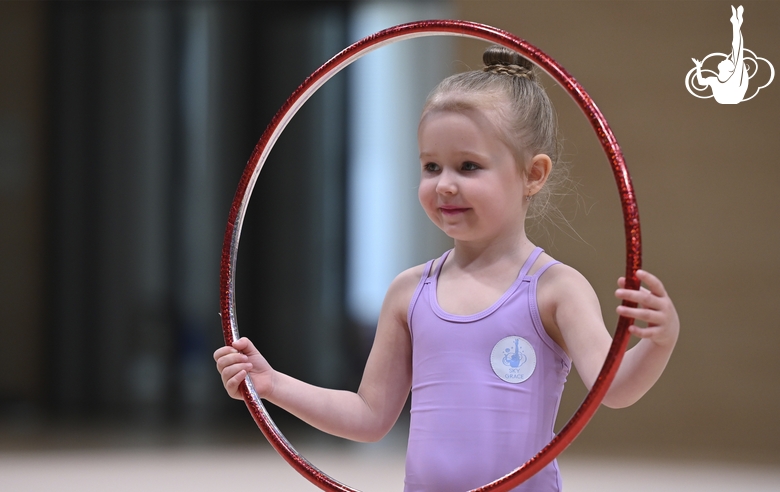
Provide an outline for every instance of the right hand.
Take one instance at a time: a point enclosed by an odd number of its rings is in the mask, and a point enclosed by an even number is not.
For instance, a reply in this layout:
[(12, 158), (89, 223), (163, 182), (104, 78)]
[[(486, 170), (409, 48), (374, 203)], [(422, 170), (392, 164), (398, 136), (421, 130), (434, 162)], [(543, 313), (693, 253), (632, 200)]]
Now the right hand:
[(261, 398), (265, 398), (272, 392), (274, 371), (263, 356), (258, 351), (249, 339), (242, 337), (230, 346), (225, 346), (216, 350), (213, 356), (224, 386), (229, 396), (235, 399), (244, 399), (239, 389), (240, 383), (249, 375), (257, 393)]

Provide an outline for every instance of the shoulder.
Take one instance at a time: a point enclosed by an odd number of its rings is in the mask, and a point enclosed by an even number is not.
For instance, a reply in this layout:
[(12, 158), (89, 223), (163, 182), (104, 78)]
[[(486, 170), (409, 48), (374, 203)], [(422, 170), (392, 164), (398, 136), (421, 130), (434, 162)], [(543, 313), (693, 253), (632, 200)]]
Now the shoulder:
[[(587, 289), (592, 290), (590, 283), (579, 271), (572, 267), (563, 263), (556, 263), (547, 269), (541, 276), (538, 283), (539, 289), (549, 290), (551, 294), (559, 293), (566, 294), (573, 290)], [(542, 266), (554, 259), (548, 255), (544, 254), (530, 272), (532, 274)]]
[(595, 292), (588, 280), (578, 271), (574, 267), (559, 263), (550, 267), (539, 277), (536, 294), (538, 307), (543, 324), (549, 336), (569, 353), (566, 333), (568, 329), (585, 323), (590, 324), (599, 324), (601, 319), (599, 302)]
[(589, 281), (576, 269), (563, 263), (557, 263), (544, 272), (538, 280), (537, 297), (541, 309), (543, 303), (548, 307), (556, 308), (562, 303), (568, 304), (582, 302), (591, 303), (598, 300), (594, 290)]
[(388, 292), (393, 292), (400, 291), (404, 292), (409, 290), (414, 291), (421, 280), (424, 273), (426, 264), (421, 264), (405, 270), (396, 276), (389, 287)]
[(384, 307), (391, 310), (405, 321), (408, 308), (415, 291), (420, 282), (425, 271), (425, 264), (421, 264), (403, 271), (395, 277), (388, 288), (385, 298)]

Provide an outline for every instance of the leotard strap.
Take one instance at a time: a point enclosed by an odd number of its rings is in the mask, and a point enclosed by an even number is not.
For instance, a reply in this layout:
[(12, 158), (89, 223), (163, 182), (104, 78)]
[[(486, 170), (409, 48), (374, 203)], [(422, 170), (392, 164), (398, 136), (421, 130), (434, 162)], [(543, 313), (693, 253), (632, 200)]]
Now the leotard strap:
[(523, 265), (518, 275), (519, 278), (522, 278), (526, 276), (530, 270), (544, 250), (540, 247), (536, 247), (529, 256)]
[[(416, 304), (419, 298), (423, 288), (424, 284), (427, 282), (431, 275), (431, 271), (434, 260), (433, 259), (428, 261), (425, 265), (424, 270), (422, 274), (419, 282), (413, 294), (407, 313), (407, 324), (411, 334), (412, 331), (411, 328), (411, 315)], [(442, 258), (446, 257), (446, 252)]]

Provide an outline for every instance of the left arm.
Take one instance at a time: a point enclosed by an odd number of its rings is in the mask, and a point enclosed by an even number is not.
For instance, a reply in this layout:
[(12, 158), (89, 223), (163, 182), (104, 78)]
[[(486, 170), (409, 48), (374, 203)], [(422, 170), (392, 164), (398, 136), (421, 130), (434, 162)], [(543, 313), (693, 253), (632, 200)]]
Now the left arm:
[[(679, 333), (679, 320), (673, 304), (660, 281), (655, 276), (640, 270), (636, 276), (648, 286), (637, 291), (624, 288), (625, 282), (621, 277), (616, 295), (620, 299), (640, 304), (637, 308), (618, 307), (618, 314), (647, 322), (646, 329), (632, 324), (629, 328), (630, 333), (640, 338), (640, 342), (626, 353), (615, 377), (603, 401), (605, 405), (615, 408), (626, 407), (638, 401), (653, 385), (661, 375), (670, 357)], [(605, 327), (596, 295), (589, 283), (580, 273), (570, 267), (562, 266), (558, 268), (552, 268), (542, 278), (551, 276), (539, 285), (538, 297), (545, 329), (570, 355), (585, 385), (590, 389), (598, 376), (610, 347), (612, 339)]]
[(703, 63), (693, 57), (692, 59), (695, 64), (696, 72), (696, 80), (702, 87), (706, 87), (710, 84), (709, 79), (702, 76), (701, 68)]
[(634, 324), (629, 327), (629, 332), (642, 340), (626, 353), (608, 394), (610, 406), (619, 407), (631, 405), (653, 386), (665, 368), (678, 338), (680, 325), (677, 312), (661, 281), (653, 275), (640, 269), (637, 273), (637, 278), (647, 286), (639, 290), (625, 289), (625, 280), (622, 276), (618, 281), (619, 287), (615, 294), (619, 299), (637, 303), (638, 307), (632, 308), (621, 305), (615, 309), (619, 315), (646, 322), (647, 327), (643, 328)]

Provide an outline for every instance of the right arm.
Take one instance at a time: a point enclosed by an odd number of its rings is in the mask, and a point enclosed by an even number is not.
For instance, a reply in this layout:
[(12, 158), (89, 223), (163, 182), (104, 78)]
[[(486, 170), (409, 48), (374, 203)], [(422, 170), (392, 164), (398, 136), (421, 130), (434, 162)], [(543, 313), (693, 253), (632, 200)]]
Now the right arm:
[(238, 387), (248, 373), (259, 396), (284, 409), (322, 431), (352, 440), (367, 442), (379, 440), (390, 430), (400, 414), (411, 388), (411, 341), (407, 321), (407, 313), (410, 301), (422, 273), (422, 265), (401, 273), (390, 285), (381, 310), (374, 342), (357, 392), (328, 389), (314, 386), (273, 370), (249, 340), (244, 338), (217, 350), (214, 355), (224, 385), (231, 398), (242, 399)]

